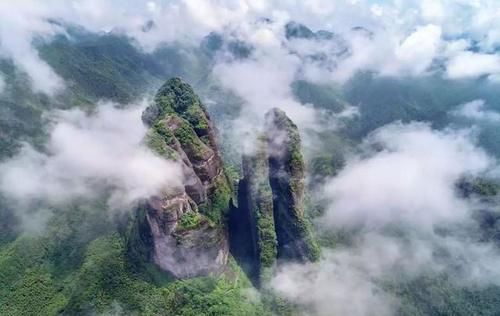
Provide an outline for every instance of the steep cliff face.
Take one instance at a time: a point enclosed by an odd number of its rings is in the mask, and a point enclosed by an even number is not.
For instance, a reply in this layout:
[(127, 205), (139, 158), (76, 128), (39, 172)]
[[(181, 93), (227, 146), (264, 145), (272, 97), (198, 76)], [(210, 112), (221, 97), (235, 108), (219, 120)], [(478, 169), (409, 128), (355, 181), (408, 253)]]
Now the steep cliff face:
[(260, 285), (262, 279), (266, 274), (266, 269), (272, 267), (277, 259), (288, 261), (315, 261), (319, 255), (319, 248), (313, 237), (307, 220), (304, 214), (304, 193), (305, 169), (301, 149), (301, 142), (297, 127), (282, 110), (272, 109), (266, 116), (265, 132), (258, 140), (254, 152), (243, 156), (243, 178), (239, 181), (238, 196), (238, 208), (234, 208), (231, 213), (229, 229), (231, 240), (231, 250), (233, 254), (240, 262), (256, 285)]
[(278, 245), (278, 259), (305, 261), (318, 259), (319, 249), (313, 238), (309, 227), (304, 215), (304, 193), (305, 171), (304, 161), (301, 151), (301, 141), (297, 126), (289, 119), (283, 111), (275, 108), (266, 114), (266, 133), (269, 156), (269, 180), (273, 195), (273, 209)]
[(260, 285), (262, 277), (268, 268), (272, 267), (276, 259), (276, 248), (277, 244), (273, 214), (273, 200), (271, 188), (269, 182), (268, 165), (267, 144), (265, 138), (258, 139), (255, 152), (251, 154), (245, 154), (242, 161), (243, 173), (243, 178), (240, 180), (238, 188), (238, 208), (233, 211), (230, 218), (230, 234), (234, 237), (231, 241), (231, 251), (240, 261), (249, 275), (256, 285)]
[(137, 213), (134, 227), (130, 236), (129, 249), (143, 261), (153, 263), (162, 270), (177, 278), (184, 278), (222, 272), (228, 260), (229, 248), (226, 230), (223, 219), (228, 209), (231, 192), (231, 188), (223, 168), (223, 164), (218, 151), (214, 129), (206, 111), (190, 86), (175, 77), (166, 82), (160, 89), (155, 98), (154, 103), (143, 112), (143, 120), (150, 128), (146, 140), (149, 146), (165, 158), (176, 160), (182, 167), (185, 179), (183, 187), (173, 189), (153, 197), (143, 203)]
[(143, 120), (150, 128), (146, 138), (148, 145), (164, 158), (176, 160), (182, 167), (185, 179), (182, 187), (169, 190), (151, 198), (143, 203), (137, 212), (129, 243), (129, 251), (146, 263), (152, 263), (177, 279), (222, 272), (228, 260), (229, 244), (226, 231), (228, 227), (231, 238), (231, 251), (239, 260), (256, 285), (260, 285), (262, 279), (278, 259), (299, 261), (314, 260), (318, 257), (318, 248), (311, 234), (307, 221), (304, 216), (304, 164), (301, 152), (300, 138), (296, 125), (280, 110), (274, 109), (267, 114), (265, 128), (252, 153), (243, 156), (243, 177), (239, 183), (238, 208), (234, 208), (229, 215), (229, 224), (227, 228), (225, 221), (230, 204), (231, 186), (225, 173), (217, 146), (214, 128), (204, 107), (189, 85), (178, 79), (171, 79), (162, 86), (151, 105), (143, 112)]

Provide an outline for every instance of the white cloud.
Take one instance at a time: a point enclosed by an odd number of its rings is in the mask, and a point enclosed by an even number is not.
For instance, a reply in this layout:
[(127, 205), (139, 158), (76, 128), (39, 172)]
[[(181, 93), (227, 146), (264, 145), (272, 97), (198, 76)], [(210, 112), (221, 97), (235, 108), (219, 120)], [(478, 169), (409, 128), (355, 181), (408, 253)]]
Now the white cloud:
[(223, 86), (233, 91), (245, 101), (238, 126), (246, 131), (254, 131), (257, 126), (262, 125), (264, 114), (273, 107), (280, 107), (299, 125), (305, 127), (315, 126), (315, 111), (301, 104), (295, 100), (290, 86), (295, 79), (300, 65), (300, 59), (296, 56), (292, 55), (275, 41), (275, 37), (266, 38), (270, 28), (267, 26), (255, 25), (255, 29), (249, 32), (249, 37), (262, 44), (256, 48), (250, 59), (241, 60), (223, 60), (214, 67), (213, 74)]
[(154, 13), (157, 9), (157, 5), (154, 1), (151, 1), (147, 2), (147, 8), (150, 12)]
[(475, 100), (464, 104), (460, 106), (457, 110), (453, 111), (453, 114), (465, 117), (471, 119), (483, 121), (498, 122), (500, 121), (500, 113), (486, 109), (486, 105), (484, 100)]
[(441, 42), (441, 36), (442, 32), (440, 27), (435, 25), (430, 24), (419, 28), (404, 40), (401, 45), (396, 48), (395, 53), (397, 60), (403, 65), (400, 67), (407, 69), (410, 74), (417, 75), (426, 71), (436, 56)]
[[(225, 0), (164, 2), (160, 1), (109, 1), (83, 0), (67, 2), (52, 0), (41, 2), (28, 0), (14, 4), (6, 2), (0, 4), (1, 45), (0, 49), (3, 55), (11, 58), (32, 77), (35, 89), (48, 93), (56, 93), (63, 85), (62, 81), (38, 56), (32, 45), (33, 38), (37, 36), (48, 38), (62, 30), (53, 24), (48, 23), (48, 17), (82, 25), (92, 31), (107, 31), (118, 29), (133, 37), (147, 50), (154, 49), (159, 43), (173, 41), (196, 43), (210, 31), (229, 32), (252, 27), (257, 20), (264, 17), (272, 19), (279, 27), (290, 20), (300, 21), (315, 29), (326, 29), (344, 35), (352, 47), (353, 55), (342, 63), (333, 75), (334, 79), (345, 81), (357, 70), (371, 70), (387, 75), (424, 75), (434, 58), (448, 56), (441, 48), (442, 43), (466, 36), (478, 42), (483, 51), (472, 56), (472, 63), (463, 64), (461, 58), (470, 57), (472, 53), (465, 51), (450, 61), (448, 73), (452, 78), (471, 77), (498, 72), (498, 63), (496, 55), (486, 56), (484, 52), (491, 52), (499, 41), (500, 27), (495, 22), (500, 10), (500, 4), (490, 0), (464, 1), (460, 0), (420, 1), (386, 1), (376, 4), (366, 0), (348, 0), (332, 3), (326, 0), (284, 2), (272, 0)], [(239, 33), (242, 39), (258, 45), (277, 44), (283, 39), (277, 27), (272, 29)], [(369, 41), (357, 38), (348, 32), (355, 26), (365, 26), (376, 34), (374, 40)], [(319, 72), (317, 65), (305, 63), (304, 68), (313, 77), (332, 77), (331, 71)], [(143, 25), (152, 20), (156, 26), (147, 32), (143, 32)], [(317, 50), (319, 45), (311, 45)]]
[(425, 0), (421, 2), (421, 9), (423, 18), (432, 21), (441, 21), (445, 16), (445, 9), (441, 0)]
[[(293, 264), (283, 267), (272, 280), (271, 284), (276, 291), (295, 303), (307, 307), (302, 315), (315, 315), (319, 316), (340, 315), (364, 316), (373, 315), (387, 316), (393, 315), (397, 305), (397, 300), (379, 287), (372, 279), (375, 274), (380, 275), (380, 269), (385, 267), (372, 267), (372, 271), (363, 271), (369, 255), (381, 256), (381, 253), (373, 253), (381, 247), (375, 247), (368, 253), (353, 253), (346, 249), (338, 249), (333, 252), (328, 250), (321, 263)], [(367, 247), (364, 251), (370, 251)]]
[(471, 45), (470, 40), (460, 39), (458, 40), (452, 40), (445, 43), (445, 46), (443, 50), (443, 56), (447, 57), (448, 58), (453, 57), (469, 49)]
[[(324, 316), (333, 314), (358, 316), (373, 315), (396, 315), (400, 304), (398, 297), (386, 286), (392, 282), (405, 282), (420, 276), (445, 272), (457, 287), (500, 285), (500, 273), (496, 267), (500, 259), (496, 246), (488, 242), (481, 242), (471, 237), (477, 228), (471, 216), (476, 205), (457, 194), (455, 184), (464, 175), (478, 176), (494, 166), (494, 162), (476, 145), (470, 131), (435, 131), (425, 124), (415, 123), (405, 125), (397, 123), (382, 128), (370, 135), (363, 146), (368, 148), (377, 147), (377, 151), (369, 151), (352, 158), (338, 176), (330, 180), (321, 194), (329, 199), (329, 205), (324, 216), (319, 219), (318, 223), (322, 229), (347, 232), (353, 232), (349, 245), (326, 250), (321, 260), (317, 263), (293, 264), (281, 267), (271, 282), (271, 286), (282, 295), (296, 303), (304, 309), (304, 315)], [(445, 233), (439, 232), (439, 228), (445, 228)]]
[(345, 58), (338, 59), (338, 67), (331, 72), (333, 79), (343, 82), (345, 81), (358, 71), (367, 70), (374, 71), (380, 74), (390, 76), (399, 76), (403, 75), (417, 76), (426, 74), (434, 59), (440, 55), (442, 46), (442, 29), (438, 26), (433, 24), (430, 24), (419, 27), (407, 35), (385, 30), (377, 30), (371, 38), (363, 34), (352, 33), (345, 36), (350, 48), (350, 54)]
[(111, 193), (109, 203), (112, 208), (124, 208), (141, 198), (147, 198), (161, 190), (181, 185), (183, 178), (179, 167), (174, 163), (158, 157), (142, 144), (146, 130), (141, 121), (142, 106), (128, 109), (118, 109), (108, 104), (101, 105), (97, 113), (88, 115), (79, 110), (57, 112), (56, 121), (50, 135), (46, 152), (40, 152), (27, 145), (14, 157), (0, 164), (0, 190), (8, 197), (24, 203), (43, 201), (50, 203), (64, 203), (76, 198), (94, 198), (107, 190)]
[(422, 228), (432, 229), (435, 223), (450, 220), (462, 219), (466, 215), (467, 205), (465, 201), (457, 198), (454, 185), (463, 175), (476, 175), (486, 170), (492, 163), (491, 159), (472, 142), (470, 132), (434, 131), (427, 125), (415, 123), (410, 125), (395, 124), (380, 129), (369, 136), (368, 144), (377, 144), (385, 148), (371, 157), (350, 162), (340, 174), (326, 185), (324, 193), (331, 202), (331, 206), (324, 219), (336, 227), (351, 227), (359, 225), (375, 227), (392, 223), (404, 223), (416, 225)]
[[(376, 315), (398, 315), (398, 307), (409, 302), (401, 302), (394, 292), (389, 291), (386, 284), (396, 281), (405, 282), (422, 275), (445, 272), (449, 274), (450, 280), (457, 288), (482, 286), (500, 283), (500, 273), (497, 268), (500, 258), (496, 246), (490, 243), (474, 243), (468, 240), (454, 238), (441, 238), (435, 235), (425, 236), (407, 236), (399, 238), (384, 235), (378, 232), (363, 233), (351, 247), (341, 247), (331, 250), (327, 249), (319, 262), (303, 264), (290, 264), (281, 267), (271, 281), (272, 288), (285, 297), (303, 308), (303, 315), (316, 316), (343, 315), (361, 316)], [(442, 259), (447, 256), (450, 262)]]
[(32, 45), (32, 41), (35, 35), (46, 37), (52, 35), (57, 31), (57, 27), (48, 23), (41, 18), (50, 16), (50, 8), (37, 5), (33, 5), (28, 1), (13, 5), (7, 2), (0, 2), (0, 54), (13, 59), (14, 63), (30, 75), (34, 89), (43, 92), (50, 94), (54, 93), (63, 86), (62, 81), (48, 65), (40, 59), (37, 52)]
[(278, 62), (270, 58), (264, 57), (262, 59), (222, 64), (217, 66), (215, 72), (226, 87), (229, 87), (248, 102), (248, 111), (252, 114), (259, 116), (275, 106), (284, 107), (291, 116), (301, 122), (307, 121), (311, 119), (310, 114), (307, 110), (293, 99), (290, 86), (294, 78), (295, 61), (293, 57)]
[(451, 58), (447, 65), (447, 74), (451, 79), (472, 78), (476, 78), (480, 76), (500, 73), (500, 56), (493, 54), (476, 53), (469, 51), (463, 51)]

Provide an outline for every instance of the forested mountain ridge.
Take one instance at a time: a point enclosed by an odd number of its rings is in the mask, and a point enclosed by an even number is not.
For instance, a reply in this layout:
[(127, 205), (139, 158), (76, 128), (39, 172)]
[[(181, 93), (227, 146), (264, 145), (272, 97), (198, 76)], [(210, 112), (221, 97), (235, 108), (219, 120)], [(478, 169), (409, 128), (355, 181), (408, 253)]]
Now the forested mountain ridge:
[[(261, 70), (257, 45), (220, 32), (208, 33), (199, 44), (170, 42), (147, 52), (134, 39), (116, 30), (101, 34), (67, 26), (67, 31), (48, 40), (38, 39), (35, 44), (39, 56), (64, 82), (64, 87), (53, 96), (36, 90), (29, 76), (11, 59), (1, 57), (0, 71), (6, 83), (0, 95), (0, 188), (0, 314), (11, 315), (319, 315), (342, 314), (342, 304), (332, 304), (346, 296), (367, 306), (390, 305), (386, 315), (496, 315), (500, 309), (494, 268), (498, 244), (498, 180), (486, 167), (498, 156), (498, 86), (485, 78), (452, 80), (435, 73), (425, 77), (393, 77), (362, 70), (341, 84), (306, 78), (304, 68), (285, 80), (286, 89), (275, 89), (272, 75), (281, 71), (267, 60), (272, 80), (247, 75)], [(291, 60), (303, 59), (333, 68), (329, 53), (302, 54), (302, 44), (331, 45), (338, 58), (346, 58), (353, 52), (343, 46), (350, 42), (346, 34), (360, 34), (368, 40), (377, 35), (366, 29), (352, 29), (345, 33), (316, 30), (295, 22), (284, 25), (280, 46)], [(83, 178), (83, 183), (70, 181), (76, 165), (84, 171), (109, 152), (100, 148), (117, 148), (118, 156), (107, 156), (112, 162), (92, 170), (109, 178)], [(165, 179), (154, 193), (140, 191), (136, 186), (159, 175)], [(146, 168), (130, 158), (147, 156), (149, 167), (172, 163), (172, 174)], [(129, 137), (128, 128), (140, 136), (132, 151), (120, 140)], [(115, 199), (126, 198), (122, 191), (141, 197), (115, 207)], [(3, 176), (11, 171), (27, 170), (25, 179)], [(126, 172), (106, 172), (125, 160)], [(62, 145), (83, 150), (61, 156)], [(85, 159), (100, 137), (98, 155)], [(50, 195), (54, 181), (57, 185), (59, 200)], [(89, 132), (82, 142), (75, 130)], [(109, 116), (99, 121), (102, 111), (111, 108)], [(258, 94), (268, 84), (273, 93)], [(22, 204), (12, 193), (24, 193)], [(41, 173), (43, 186), (33, 185)], [(134, 119), (119, 114), (130, 110)], [(122, 187), (118, 180), (133, 178)], [(491, 277), (469, 280), (470, 275)], [(246, 74), (243, 81), (237, 75), (238, 70)], [(116, 136), (95, 132), (103, 129)], [(412, 202), (400, 205), (400, 199)]]

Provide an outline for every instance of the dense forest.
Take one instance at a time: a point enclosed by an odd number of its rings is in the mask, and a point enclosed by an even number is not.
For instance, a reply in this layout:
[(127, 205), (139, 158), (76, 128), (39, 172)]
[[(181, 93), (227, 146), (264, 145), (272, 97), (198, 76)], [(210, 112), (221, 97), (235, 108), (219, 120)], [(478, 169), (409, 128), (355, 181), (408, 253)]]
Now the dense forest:
[[(53, 17), (44, 12), (40, 23), (54, 31), (30, 36), (26, 55), (9, 53), (5, 47), (16, 45), (0, 21), (0, 315), (498, 315), (500, 311), (500, 233), (498, 159), (500, 155), (500, 86), (489, 72), (458, 78), (450, 73), (446, 52), (417, 69), (420, 59), (394, 70), (367, 48), (378, 67), (368, 63), (339, 78), (358, 54), (359, 43), (377, 43), (381, 29), (369, 23), (363, 27), (354, 25), (341, 32), (327, 25), (317, 28), (277, 15), (250, 19), (247, 28), (204, 29), (196, 40), (177, 37), (147, 46), (144, 41), (170, 31), (164, 21), (151, 19), (140, 25), (139, 34), (117, 27), (103, 32), (81, 22), (64, 20), (56, 9)], [(464, 53), (482, 54), (479, 41)], [(47, 82), (40, 81), (39, 74), (48, 74)], [(483, 55), (497, 56), (494, 48)]]

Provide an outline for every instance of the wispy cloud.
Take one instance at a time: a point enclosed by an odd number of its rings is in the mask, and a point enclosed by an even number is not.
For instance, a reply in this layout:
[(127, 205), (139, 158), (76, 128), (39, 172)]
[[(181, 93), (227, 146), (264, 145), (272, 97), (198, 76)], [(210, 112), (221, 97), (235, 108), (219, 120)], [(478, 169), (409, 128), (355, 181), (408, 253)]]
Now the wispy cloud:
[(96, 114), (89, 115), (79, 110), (63, 111), (55, 113), (55, 120), (45, 151), (39, 151), (28, 145), (24, 145), (20, 153), (0, 164), (0, 191), (7, 197), (22, 205), (29, 205), (33, 202), (56, 204), (66, 203), (76, 198), (95, 198), (101, 196), (107, 189), (110, 195), (108, 202), (112, 209), (126, 208), (139, 199), (146, 198), (159, 192), (182, 184), (183, 178), (181, 170), (174, 162), (168, 161), (154, 154), (142, 143), (146, 130), (141, 121), (142, 106), (136, 106), (126, 109), (119, 109), (109, 104), (102, 104)]
[(484, 100), (476, 100), (469, 102), (459, 106), (459, 108), (452, 112), (455, 115), (463, 117), (474, 120), (489, 122), (500, 122), (500, 113), (490, 110), (488, 110), (486, 104)]
[[(235, 35), (256, 46), (268, 45), (270, 39), (279, 45), (283, 40), (281, 29), (286, 22), (293, 20), (303, 23), (316, 30), (325, 29), (343, 36), (350, 46), (351, 54), (349, 58), (336, 61), (339, 65), (326, 73), (327, 78), (344, 80), (357, 70), (372, 70), (388, 75), (418, 75), (425, 74), (435, 59), (448, 58), (443, 48), (447, 42), (466, 37), (478, 43), (479, 52), (472, 52), (464, 48), (446, 63), (451, 78), (474, 77), (498, 73), (498, 58), (494, 48), (500, 41), (500, 29), (495, 22), (500, 5), (492, 0), (463, 1), (459, 0), (419, 1), (391, 1), (376, 2), (364, 0), (332, 2), (325, 0), (319, 0), (302, 2), (265, 0), (253, 1), (185, 1), (172, 2), (162, 1), (106, 1), (84, 0), (65, 2), (51, 0), (42, 2), (28, 0), (21, 3), (3, 2), (0, 6), (0, 50), (3, 55), (14, 60), (17, 65), (31, 76), (35, 89), (48, 93), (53, 93), (63, 86), (63, 82), (38, 55), (33, 46), (33, 38), (40, 37), (48, 39), (55, 34), (65, 32), (62, 28), (48, 21), (53, 19), (80, 25), (92, 31), (120, 31), (136, 39), (144, 49), (151, 50), (163, 42), (179, 42), (196, 43), (211, 31)], [(365, 27), (376, 35), (370, 40), (360, 38), (351, 33), (352, 27)], [(270, 19), (275, 26), (266, 29), (256, 26), (255, 22), (263, 18)], [(328, 50), (329, 43), (324, 42), (319, 45), (306, 45), (317, 51), (319, 46)], [(145, 33), (144, 27), (151, 20), (154, 26)], [(315, 66), (307, 61), (303, 60), (304, 66)]]
[(500, 56), (493, 54), (476, 53), (469, 51), (462, 51), (450, 59), (447, 65), (447, 74), (451, 79), (471, 78), (475, 78), (486, 75), (495, 75), (500, 73)]
[(500, 258), (494, 244), (477, 240), (471, 237), (478, 228), (472, 217), (476, 206), (456, 192), (456, 183), (461, 177), (482, 175), (495, 165), (495, 161), (475, 145), (474, 135), (467, 131), (435, 131), (425, 124), (415, 123), (407, 125), (398, 123), (381, 128), (370, 135), (363, 145), (365, 153), (350, 160), (342, 171), (326, 185), (322, 194), (329, 202), (325, 215), (317, 221), (324, 230), (354, 232), (350, 245), (328, 250), (318, 263), (285, 266), (280, 269), (271, 284), (278, 292), (302, 306), (308, 315), (348, 314), (353, 315), (396, 315), (400, 303), (396, 295), (384, 286), (387, 282), (408, 280), (431, 273), (447, 273), (457, 287), (467, 286), (500, 285), (500, 274), (495, 267)]

